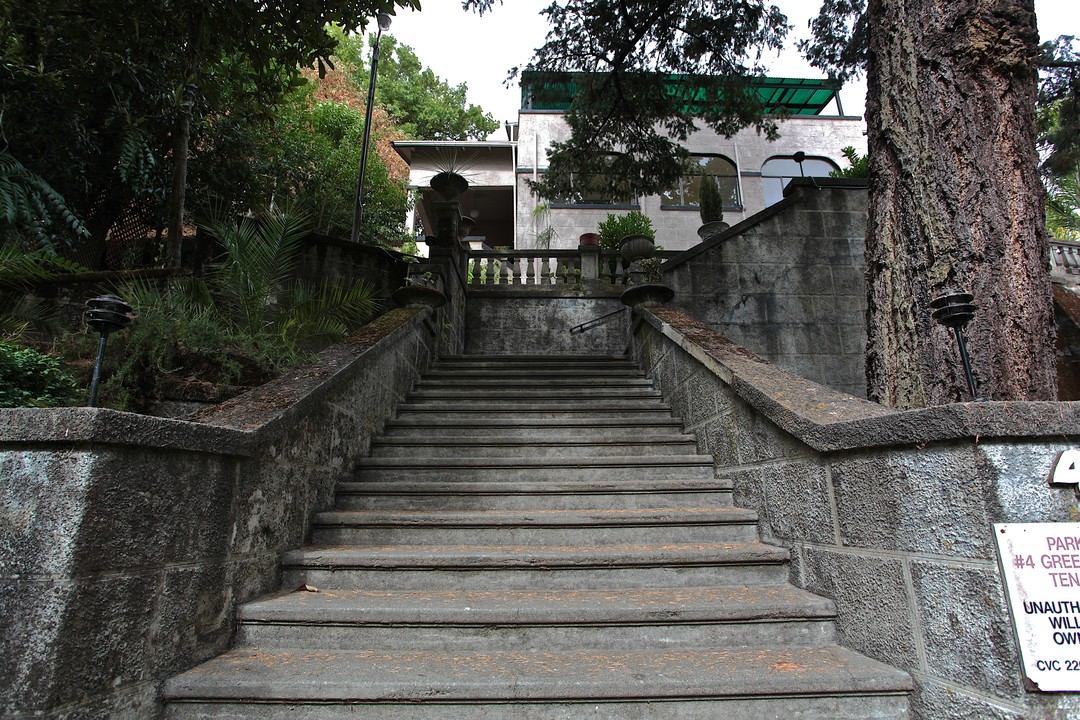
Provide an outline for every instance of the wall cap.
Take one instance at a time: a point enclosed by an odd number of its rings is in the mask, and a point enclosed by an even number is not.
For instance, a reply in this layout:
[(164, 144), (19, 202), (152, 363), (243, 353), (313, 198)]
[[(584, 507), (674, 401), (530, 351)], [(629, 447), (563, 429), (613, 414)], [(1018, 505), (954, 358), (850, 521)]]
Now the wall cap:
[(674, 307), (635, 310), (636, 316), (694, 357), (743, 399), (775, 424), (814, 449), (823, 452), (872, 447), (919, 444), (954, 439), (1022, 438), (1051, 437), (1071, 443), (1080, 435), (1080, 402), (1033, 402), (1023, 401), (959, 403), (912, 410), (897, 410), (833, 390), (780, 369)]

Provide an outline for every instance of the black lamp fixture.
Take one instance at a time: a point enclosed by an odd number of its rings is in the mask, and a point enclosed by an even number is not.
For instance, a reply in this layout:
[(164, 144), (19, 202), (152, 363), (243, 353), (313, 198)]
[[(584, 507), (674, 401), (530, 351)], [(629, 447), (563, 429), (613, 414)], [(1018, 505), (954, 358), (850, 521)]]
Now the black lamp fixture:
[(930, 303), (933, 319), (943, 326), (953, 329), (957, 342), (970, 395), (972, 400), (981, 400), (977, 396), (976, 389), (965, 339), (963, 329), (974, 316), (975, 308), (972, 294), (960, 289), (947, 289)]
[(355, 196), (354, 213), (351, 235), (352, 242), (360, 243), (360, 227), (363, 209), (363, 193), (366, 165), (369, 149), (375, 88), (381, 36), (382, 32), (389, 29), (391, 22), (391, 16), (385, 13), (378, 13), (377, 18), (378, 29), (372, 52), (371, 68), (365, 113), (365, 123), (362, 144), (362, 150)]
[(107, 340), (109, 335), (126, 327), (134, 317), (131, 306), (115, 295), (110, 294), (92, 298), (86, 302), (86, 309), (84, 313), (84, 321), (90, 328), (100, 333), (99, 347), (89, 392), (87, 406), (95, 407), (98, 388)]

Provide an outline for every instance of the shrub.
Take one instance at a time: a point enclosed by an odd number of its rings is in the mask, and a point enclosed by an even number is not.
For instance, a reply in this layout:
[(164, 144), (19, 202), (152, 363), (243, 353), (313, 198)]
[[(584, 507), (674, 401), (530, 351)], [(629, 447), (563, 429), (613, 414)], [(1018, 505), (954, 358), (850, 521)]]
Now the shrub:
[(723, 198), (715, 176), (705, 174), (701, 176), (700, 187), (700, 200), (699, 213), (703, 224), (714, 222), (719, 222), (723, 220)]
[(867, 178), (869, 174), (868, 159), (868, 155), (859, 156), (856, 150), (853, 146), (847, 146), (841, 149), (842, 154), (850, 164), (850, 167), (835, 171), (829, 172), (830, 177), (841, 178)]
[(652, 226), (649, 218), (639, 211), (635, 210), (622, 214), (608, 214), (607, 218), (599, 224), (598, 231), (600, 238), (600, 244), (603, 249), (610, 250), (618, 249), (621, 240), (626, 236), (638, 234), (647, 236), (651, 239), (655, 239), (655, 231)]
[(59, 360), (30, 348), (20, 346), (5, 340), (0, 340), (0, 407), (6, 408), (21, 407), (50, 407), (71, 405), (78, 402), (79, 389), (72, 377), (63, 370)]

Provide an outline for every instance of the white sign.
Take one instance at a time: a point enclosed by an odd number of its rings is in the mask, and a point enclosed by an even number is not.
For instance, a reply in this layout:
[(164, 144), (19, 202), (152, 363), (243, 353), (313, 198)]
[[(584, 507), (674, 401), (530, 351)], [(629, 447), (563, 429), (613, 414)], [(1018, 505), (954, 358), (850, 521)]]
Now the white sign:
[(1008, 599), (1026, 676), (1041, 691), (1080, 691), (1080, 523), (1031, 523), (1027, 524), (993, 524)]

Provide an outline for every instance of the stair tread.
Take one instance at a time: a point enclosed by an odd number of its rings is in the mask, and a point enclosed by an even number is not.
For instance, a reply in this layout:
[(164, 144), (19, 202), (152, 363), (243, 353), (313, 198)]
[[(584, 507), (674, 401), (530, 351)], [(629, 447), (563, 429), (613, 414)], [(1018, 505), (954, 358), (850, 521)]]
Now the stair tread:
[(531, 467), (548, 469), (590, 467), (620, 467), (687, 466), (713, 465), (713, 457), (687, 454), (681, 455), (584, 456), (569, 458), (535, 457), (479, 457), (457, 458), (444, 457), (432, 458), (419, 457), (407, 458), (362, 458), (357, 466), (358, 470), (384, 467), (401, 468), (411, 467), (444, 469), (517, 467)]
[(753, 523), (757, 522), (757, 513), (750, 510), (728, 506), (723, 507), (675, 508), (588, 509), (480, 510), (339, 510), (317, 513), (314, 524), (321, 526), (371, 525), (462, 527), (537, 526), (542, 527), (608, 527), (628, 525), (696, 525), (704, 524)]
[(467, 446), (516, 447), (520, 446), (559, 447), (597, 446), (612, 447), (635, 447), (645, 445), (670, 444), (689, 444), (696, 450), (695, 436), (680, 434), (652, 435), (647, 439), (596, 438), (582, 437), (568, 438), (533, 436), (526, 438), (471, 436), (447, 436), (427, 435), (422, 438), (384, 435), (372, 441), (372, 446)]
[(294, 591), (241, 606), (240, 621), (259, 623), (301, 623), (434, 625), (439, 624), (474, 625), (511, 624), (515, 625), (618, 624), (701, 622), (741, 622), (768, 619), (831, 619), (836, 611), (831, 601), (787, 585), (766, 586), (727, 586), (671, 588), (625, 588), (563, 591), (551, 590), (465, 592), (329, 590), (316, 592)]
[(707, 479), (688, 477), (684, 479), (642, 479), (607, 481), (581, 480), (534, 482), (520, 481), (470, 481), (450, 482), (428, 481), (423, 482), (407, 481), (378, 482), (374, 481), (338, 481), (337, 488), (338, 494), (411, 494), (434, 495), (442, 493), (469, 494), (545, 494), (583, 493), (594, 494), (640, 493), (651, 494), (689, 492), (731, 492), (733, 485), (729, 479)]
[(549, 546), (509, 545), (477, 545), (311, 546), (283, 553), (283, 566), (344, 568), (353, 567), (408, 568), (440, 567), (530, 569), (654, 566), (665, 565), (763, 564), (783, 563), (789, 559), (788, 550), (779, 547), (752, 542), (732, 542), (728, 543), (695, 543)]
[(167, 682), (165, 693), (172, 700), (205, 698), (314, 701), (413, 700), (512, 700), (638, 698), (708, 698), (768, 696), (806, 696), (843, 693), (904, 693), (912, 688), (909, 675), (837, 645), (802, 648), (647, 649), (632, 651), (590, 651), (558, 652), (514, 651), (475, 652), (300, 650), (235, 649)]

